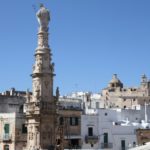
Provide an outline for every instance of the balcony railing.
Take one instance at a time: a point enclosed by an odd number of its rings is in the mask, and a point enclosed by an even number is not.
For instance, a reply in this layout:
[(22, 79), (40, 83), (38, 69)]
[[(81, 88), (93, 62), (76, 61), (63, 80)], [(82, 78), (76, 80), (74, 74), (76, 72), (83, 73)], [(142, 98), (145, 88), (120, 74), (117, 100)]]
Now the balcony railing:
[(101, 143), (101, 148), (104, 149), (109, 148), (113, 148), (113, 143)]
[(98, 136), (95, 135), (91, 136), (87, 136), (86, 134), (85, 139), (85, 141), (86, 143), (95, 142), (95, 143), (98, 142)]
[(9, 134), (4, 134), (2, 138), (4, 142), (7, 141), (11, 141), (12, 140), (12, 136)]
[(69, 149), (67, 150), (74, 149), (81, 149), (81, 146), (79, 145), (71, 145), (69, 146), (64, 146), (64, 149)]
[(121, 147), (121, 149), (119, 150), (127, 150), (129, 148), (127, 147)]

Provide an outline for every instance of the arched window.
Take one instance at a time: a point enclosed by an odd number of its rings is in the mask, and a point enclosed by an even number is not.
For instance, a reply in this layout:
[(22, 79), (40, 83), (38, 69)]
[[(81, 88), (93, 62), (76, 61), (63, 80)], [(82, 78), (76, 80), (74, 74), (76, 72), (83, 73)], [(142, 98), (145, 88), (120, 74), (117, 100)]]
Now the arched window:
[(110, 86), (114, 87), (116, 86), (112, 83), (112, 85)]
[(9, 145), (4, 145), (4, 150), (9, 150)]

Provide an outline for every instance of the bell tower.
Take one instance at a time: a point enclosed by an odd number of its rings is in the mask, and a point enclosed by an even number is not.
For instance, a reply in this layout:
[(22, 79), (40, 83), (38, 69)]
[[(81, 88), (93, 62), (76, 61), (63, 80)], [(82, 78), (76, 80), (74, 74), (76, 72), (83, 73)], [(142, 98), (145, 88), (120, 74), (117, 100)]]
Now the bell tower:
[(28, 94), (26, 102), (26, 111), (27, 127), (28, 131), (27, 136), (27, 150), (44, 150), (53, 149), (55, 144), (55, 137), (56, 115), (56, 99), (53, 95), (53, 77), (55, 76), (54, 71), (54, 63), (50, 62), (52, 61), (52, 57), (51, 50), (48, 43), (48, 35), (49, 37), (48, 31), (48, 27), (50, 20), (50, 14), (48, 10), (41, 4), (39, 10), (36, 15), (37, 15), (37, 19), (39, 23), (38, 36), (38, 42), (37, 47), (35, 51), (35, 64), (33, 65), (32, 80), (32, 97)]

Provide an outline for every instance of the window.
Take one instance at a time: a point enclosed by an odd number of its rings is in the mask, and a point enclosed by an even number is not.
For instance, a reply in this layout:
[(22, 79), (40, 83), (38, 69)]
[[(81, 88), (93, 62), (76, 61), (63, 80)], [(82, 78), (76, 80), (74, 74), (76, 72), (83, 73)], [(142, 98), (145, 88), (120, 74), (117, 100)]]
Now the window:
[(98, 110), (99, 106), (99, 102), (96, 102), (96, 107)]
[(70, 117), (70, 125), (75, 126), (77, 126), (79, 123), (79, 118), (77, 117)]
[(64, 119), (65, 118), (61, 117), (59, 119), (59, 124), (62, 125), (64, 124)]
[(105, 113), (105, 117), (106, 116), (109, 114)]
[(25, 124), (22, 124), (22, 133), (25, 134), (27, 133), (27, 128)]
[(9, 150), (9, 145), (4, 145), (4, 150)]
[(93, 136), (93, 129), (94, 128), (90, 127), (88, 129), (88, 136)]
[(4, 126), (4, 130), (5, 134), (9, 134), (9, 124), (5, 124)]
[(59, 139), (57, 139), (57, 143), (56, 143), (58, 147), (61, 143), (61, 140)]
[(23, 106), (22, 104), (19, 108), (19, 113), (23, 113)]
[(90, 95), (87, 94), (86, 96), (87, 100), (88, 103), (90, 100)]
[(75, 149), (78, 149), (79, 147), (79, 139), (72, 139), (70, 140), (71, 144), (71, 147)]

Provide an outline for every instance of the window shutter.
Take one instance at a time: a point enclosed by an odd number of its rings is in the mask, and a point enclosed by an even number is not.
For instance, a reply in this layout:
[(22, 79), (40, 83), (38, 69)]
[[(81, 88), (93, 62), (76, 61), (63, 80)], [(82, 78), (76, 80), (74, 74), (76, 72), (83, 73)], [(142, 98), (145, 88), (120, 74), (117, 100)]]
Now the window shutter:
[(72, 117), (70, 117), (70, 125), (72, 125)]
[(4, 128), (5, 134), (9, 134), (9, 124), (5, 124)]
[(78, 118), (76, 116), (75, 121), (75, 125), (78, 125)]

